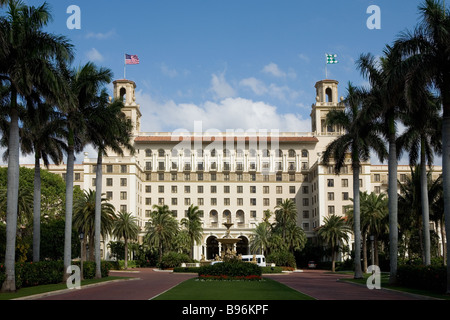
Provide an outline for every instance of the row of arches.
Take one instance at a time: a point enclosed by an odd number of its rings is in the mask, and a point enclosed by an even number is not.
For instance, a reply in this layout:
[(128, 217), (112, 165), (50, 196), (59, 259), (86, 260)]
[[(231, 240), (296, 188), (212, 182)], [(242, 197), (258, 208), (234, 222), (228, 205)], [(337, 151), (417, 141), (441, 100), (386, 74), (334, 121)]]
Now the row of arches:
[[(297, 154), (295, 150), (289, 148), (287, 156), (290, 158), (295, 158)], [(244, 157), (244, 151), (241, 149), (236, 149), (236, 157), (239, 158)], [(165, 157), (166, 153), (165, 149), (158, 149), (157, 152), (158, 157)], [(283, 151), (280, 149), (276, 149), (275, 153), (275, 157), (282, 158), (283, 156)], [(254, 149), (249, 149), (249, 157), (256, 157), (258, 152)], [(270, 157), (270, 151), (267, 149), (262, 149), (262, 157)], [(152, 157), (153, 153), (152, 149), (145, 149), (145, 157)], [(192, 151), (189, 149), (184, 149), (182, 154), (186, 157), (190, 157)], [(308, 150), (304, 149), (301, 152), (301, 157), (306, 159), (309, 155)], [(231, 153), (229, 149), (223, 149), (223, 157), (230, 157)], [(204, 149), (197, 149), (197, 156), (203, 157), (204, 153)], [(216, 157), (217, 153), (216, 149), (212, 149), (210, 153), (210, 157)], [(178, 150), (173, 149), (170, 155), (174, 157), (178, 156)]]

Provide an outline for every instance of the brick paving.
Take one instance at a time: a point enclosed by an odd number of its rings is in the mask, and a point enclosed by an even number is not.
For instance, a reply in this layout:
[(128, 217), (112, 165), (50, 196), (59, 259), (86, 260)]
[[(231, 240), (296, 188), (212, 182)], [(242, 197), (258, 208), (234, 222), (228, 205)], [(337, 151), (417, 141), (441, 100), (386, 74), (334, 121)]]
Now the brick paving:
[[(118, 281), (85, 287), (79, 290), (74, 289), (32, 298), (38, 300), (146, 300), (151, 299), (165, 291), (188, 279), (195, 277), (195, 274), (185, 274), (162, 272), (149, 269), (137, 269), (136, 272), (117, 272), (111, 271), (111, 275), (116, 276), (133, 277), (133, 280)], [(285, 274), (269, 275), (264, 276), (280, 282), (294, 289), (310, 296), (318, 300), (423, 300), (427, 299), (426, 297), (397, 292), (390, 290), (383, 289), (379, 290), (371, 290), (364, 286), (338, 281), (340, 279), (353, 277), (351, 275), (333, 274), (327, 272), (318, 270), (304, 270), (304, 272), (298, 272)]]
[(366, 286), (357, 284), (340, 281), (338, 280), (347, 278), (351, 279), (354, 275), (337, 274), (333, 274), (329, 272), (320, 270), (304, 270), (303, 272), (299, 272), (277, 275), (267, 275), (267, 277), (280, 282), (294, 289), (310, 296), (318, 300), (428, 300), (431, 298), (385, 289), (368, 289)]

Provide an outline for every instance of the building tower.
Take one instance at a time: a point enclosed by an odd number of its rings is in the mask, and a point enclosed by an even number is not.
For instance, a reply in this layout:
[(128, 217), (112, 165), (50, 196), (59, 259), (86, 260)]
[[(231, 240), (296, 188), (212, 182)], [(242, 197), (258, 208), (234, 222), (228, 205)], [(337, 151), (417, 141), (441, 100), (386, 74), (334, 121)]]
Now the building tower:
[(114, 98), (117, 99), (121, 98), (124, 103), (124, 106), (122, 110), (128, 118), (132, 120), (133, 126), (133, 130), (132, 135), (135, 137), (139, 135), (140, 129), (140, 119), (142, 115), (140, 111), (140, 105), (136, 103), (135, 91), (136, 85), (134, 81), (122, 79), (113, 82), (114, 88)]
[(340, 135), (339, 128), (330, 127), (326, 125), (326, 114), (333, 109), (344, 109), (343, 98), (338, 99), (338, 86), (339, 82), (336, 80), (322, 80), (315, 83), (316, 93), (316, 103), (312, 105), (311, 117), (312, 125), (312, 132), (316, 135)]

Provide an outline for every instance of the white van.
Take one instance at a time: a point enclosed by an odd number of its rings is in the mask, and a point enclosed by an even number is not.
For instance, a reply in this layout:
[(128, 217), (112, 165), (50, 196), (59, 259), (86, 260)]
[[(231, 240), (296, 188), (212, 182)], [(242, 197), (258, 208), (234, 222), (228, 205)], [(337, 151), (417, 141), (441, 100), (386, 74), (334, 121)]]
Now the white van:
[[(256, 260), (256, 264), (261, 267), (265, 267), (266, 265), (266, 260), (264, 255), (255, 255)], [(247, 262), (249, 262), (253, 261), (254, 255), (242, 255), (242, 261)]]

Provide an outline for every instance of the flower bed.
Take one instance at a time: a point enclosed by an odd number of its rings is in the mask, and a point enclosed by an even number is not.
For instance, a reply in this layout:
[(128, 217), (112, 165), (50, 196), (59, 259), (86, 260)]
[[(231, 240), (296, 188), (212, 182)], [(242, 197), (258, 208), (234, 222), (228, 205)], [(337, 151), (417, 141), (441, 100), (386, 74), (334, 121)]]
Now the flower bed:
[(218, 275), (201, 275), (197, 278), (202, 281), (215, 280), (225, 280), (240, 281), (244, 280), (245, 281), (257, 281), (262, 280), (261, 276), (256, 275), (238, 276)]
[(200, 267), (198, 273), (199, 279), (204, 280), (261, 280), (262, 271), (260, 267), (254, 264), (242, 262), (243, 261), (231, 261), (229, 262), (217, 263), (217, 264)]

